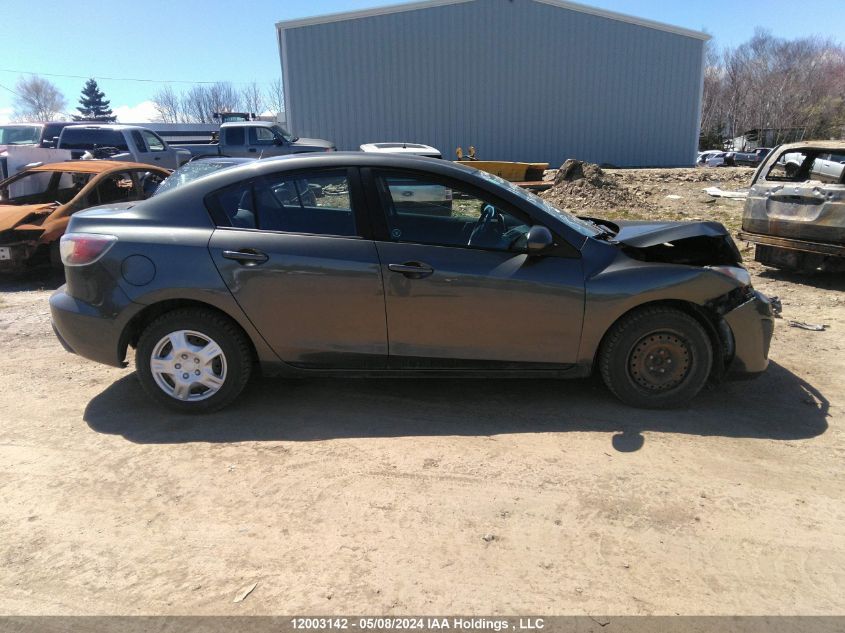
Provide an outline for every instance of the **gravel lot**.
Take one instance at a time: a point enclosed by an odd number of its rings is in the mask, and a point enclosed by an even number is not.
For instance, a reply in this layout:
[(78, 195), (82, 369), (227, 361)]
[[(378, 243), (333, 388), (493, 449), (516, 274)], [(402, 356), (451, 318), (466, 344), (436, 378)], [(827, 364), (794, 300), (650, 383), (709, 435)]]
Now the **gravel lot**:
[[(0, 612), (7, 614), (322, 614), (347, 613), (502, 614), (840, 614), (845, 612), (845, 434), (845, 291), (845, 278), (828, 276), (800, 277), (752, 267), (757, 288), (783, 299), (785, 318), (777, 323), (770, 370), (757, 381), (730, 383), (705, 392), (687, 410), (668, 412), (633, 410), (619, 405), (597, 381), (316, 380), (255, 382), (237, 406), (202, 419), (169, 414), (145, 399), (131, 369), (109, 369), (65, 353), (50, 331), (47, 298), (58, 281), (40, 276), (0, 284)], [(665, 196), (701, 188), (658, 180), (649, 194), (657, 209)], [(700, 204), (736, 221), (742, 203), (722, 200)], [(787, 327), (786, 318), (829, 325), (823, 333)], [(241, 602), (232, 601), (255, 582), (255, 590)]]

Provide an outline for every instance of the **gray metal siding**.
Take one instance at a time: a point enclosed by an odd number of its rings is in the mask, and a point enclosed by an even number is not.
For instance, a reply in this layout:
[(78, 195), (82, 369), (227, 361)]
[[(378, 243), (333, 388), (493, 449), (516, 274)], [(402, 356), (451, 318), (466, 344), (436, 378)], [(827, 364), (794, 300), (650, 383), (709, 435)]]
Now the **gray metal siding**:
[(692, 165), (698, 138), (703, 46), (702, 40), (527, 0), (476, 0), (472, 2), (286, 29), (287, 55), (286, 90), (288, 123), (296, 134), (331, 139), (341, 149), (357, 149), (361, 143), (380, 141), (411, 141), (434, 145), (450, 158), (457, 146), (476, 145), (482, 160), (548, 161), (555, 167), (568, 157), (623, 166)]

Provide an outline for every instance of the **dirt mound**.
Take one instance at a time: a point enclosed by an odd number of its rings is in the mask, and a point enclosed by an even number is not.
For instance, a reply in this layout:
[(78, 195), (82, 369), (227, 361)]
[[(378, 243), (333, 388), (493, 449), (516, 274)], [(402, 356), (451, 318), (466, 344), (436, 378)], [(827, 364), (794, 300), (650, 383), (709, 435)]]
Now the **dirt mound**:
[(542, 194), (542, 197), (563, 208), (571, 210), (596, 209), (653, 208), (652, 204), (641, 192), (630, 189), (620, 184), (616, 177), (607, 173), (598, 165), (574, 159), (568, 159), (562, 164), (554, 178), (554, 185)]

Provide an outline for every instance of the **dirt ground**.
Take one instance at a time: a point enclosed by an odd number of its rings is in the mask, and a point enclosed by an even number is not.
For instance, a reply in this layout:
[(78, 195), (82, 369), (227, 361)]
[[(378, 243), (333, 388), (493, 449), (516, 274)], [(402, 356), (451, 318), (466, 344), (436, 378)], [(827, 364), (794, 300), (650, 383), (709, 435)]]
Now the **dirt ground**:
[[(144, 397), (131, 369), (108, 369), (64, 352), (50, 330), (47, 300), (56, 280), (36, 276), (0, 286), (0, 614), (842, 614), (845, 610), (845, 414), (845, 277), (787, 275), (750, 264), (756, 287), (783, 300), (783, 320), (778, 321), (767, 374), (755, 381), (724, 384), (701, 394), (689, 409), (666, 413), (621, 407), (597, 381), (320, 380), (256, 382), (237, 406), (202, 419), (166, 413)], [(749, 170), (711, 170), (718, 183), (684, 179), (697, 170), (610, 171), (645, 210), (602, 208), (596, 215), (715, 218), (736, 229), (743, 204), (729, 200), (708, 201), (699, 190), (707, 185), (741, 186)], [(787, 327), (787, 318), (829, 325), (823, 333)], [(242, 602), (232, 601), (255, 583), (255, 588)]]

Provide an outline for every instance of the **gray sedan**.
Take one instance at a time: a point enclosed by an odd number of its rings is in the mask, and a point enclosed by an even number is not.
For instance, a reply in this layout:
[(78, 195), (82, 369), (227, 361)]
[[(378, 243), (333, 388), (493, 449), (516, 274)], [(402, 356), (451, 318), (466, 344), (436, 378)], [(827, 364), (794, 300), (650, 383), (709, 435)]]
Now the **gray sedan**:
[[(260, 161), (219, 171), (127, 208), (94, 210), (75, 214), (60, 247), (68, 282), (50, 298), (54, 329), (67, 350), (108, 365), (123, 366), (131, 345), (142, 387), (157, 401), (183, 411), (206, 413), (232, 403), (256, 371), (290, 376), (367, 374), (585, 377), (597, 371), (615, 396), (636, 407), (684, 406), (711, 378), (764, 372), (774, 323), (769, 300), (753, 289), (736, 246), (721, 224), (710, 222), (616, 222), (576, 217), (493, 175), (443, 160), (358, 153), (336, 153)], [(441, 204), (417, 205), (407, 195), (410, 186), (447, 188), (452, 196)]]

